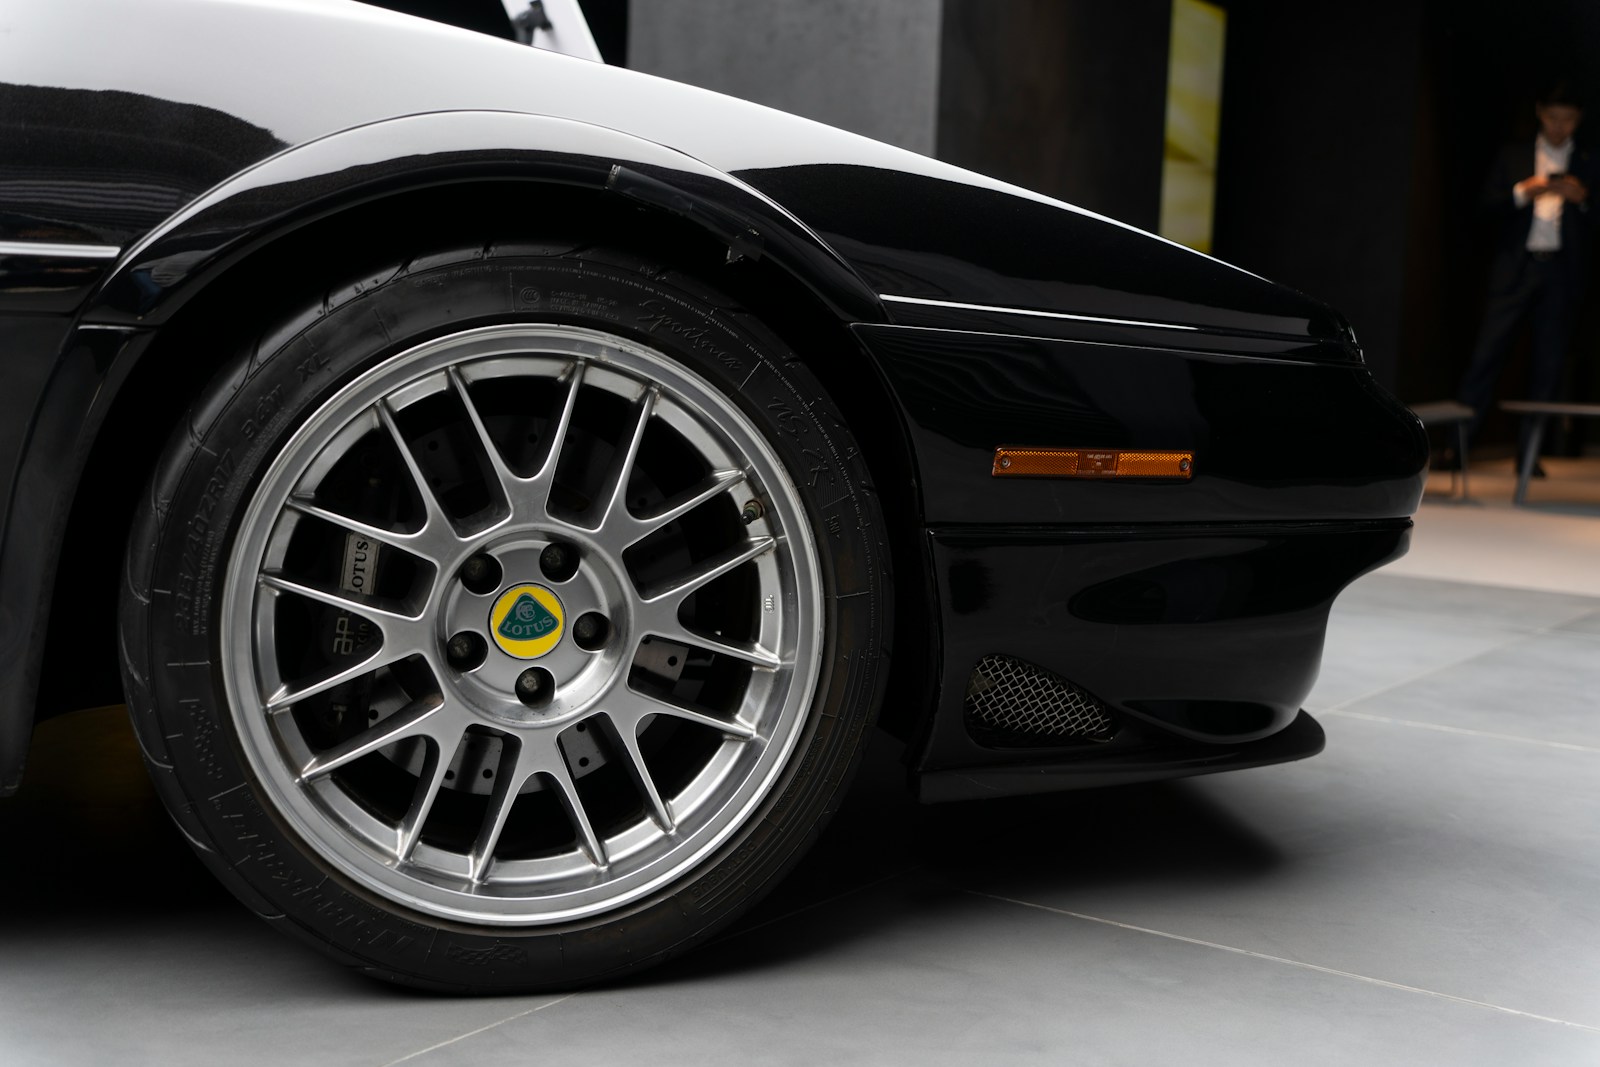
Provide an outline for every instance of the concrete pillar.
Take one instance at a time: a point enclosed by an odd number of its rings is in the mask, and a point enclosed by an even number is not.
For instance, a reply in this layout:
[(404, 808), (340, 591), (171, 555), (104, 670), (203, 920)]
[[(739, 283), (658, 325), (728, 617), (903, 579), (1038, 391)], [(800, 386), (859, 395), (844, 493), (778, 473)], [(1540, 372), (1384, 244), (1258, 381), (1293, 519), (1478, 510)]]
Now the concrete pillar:
[(938, 118), (940, 44), (943, 0), (679, 0), (635, 0), (629, 11), (628, 64), (632, 68), (762, 103), (926, 154), (934, 151)]

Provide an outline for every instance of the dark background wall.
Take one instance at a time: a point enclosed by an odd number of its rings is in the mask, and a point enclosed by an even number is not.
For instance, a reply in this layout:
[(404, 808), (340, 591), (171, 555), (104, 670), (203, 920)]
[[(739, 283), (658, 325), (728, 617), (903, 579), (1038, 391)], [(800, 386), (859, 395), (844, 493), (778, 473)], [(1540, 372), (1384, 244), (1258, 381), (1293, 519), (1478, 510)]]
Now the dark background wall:
[(579, 0), (582, 9), (598, 48), (606, 63), (619, 66), (628, 66), (627, 42), (628, 38), (629, 6), (628, 0)]
[[(1590, 102), (1589, 126), (1578, 137), (1600, 148), (1600, 0), (1217, 0), (1229, 13), (1214, 238), (1219, 257), (1330, 301), (1350, 318), (1379, 378), (1411, 402), (1452, 396), (1478, 327), (1489, 250), (1476, 208), (1484, 175), (1498, 146), (1513, 137), (1528, 141), (1531, 170), (1532, 100), (1540, 87), (1559, 78), (1573, 82)], [(925, 151), (1153, 231), (1158, 222), (1171, 0), (811, 0), (805, 4), (742, 3), (737, 0), (581, 0), (606, 58), (758, 99)], [(1600, 279), (1594, 279), (1568, 367), (1566, 395), (1600, 403)], [(1523, 355), (1502, 380), (1502, 399), (1523, 389)], [(1488, 443), (1508, 438), (1509, 423), (1494, 417), (1485, 430)], [(392, 0), (397, 5), (440, 6), (442, 0)]]
[[(1214, 240), (1217, 256), (1327, 300), (1350, 317), (1381, 380), (1394, 383), (1402, 349), (1412, 164), (1417, 152), (1416, 108), (1425, 38), (1422, 0), (1230, 0)], [(1171, 0), (945, 0), (937, 152), (940, 157), (1059, 197), (1145, 229), (1158, 227)]]
[(1116, 3), (1051, 0), (944, 0), (939, 93), (937, 153), (941, 158), (1065, 200), (1152, 231), (1158, 224), (1165, 112), (1171, 0), (1122, 0)]
[(1415, 108), (1423, 30), (1420, 5), (1399, 0), (1298, 0), (1294, 2), (1230, 2), (1213, 250), (1221, 258), (1325, 299), (1350, 318), (1378, 378), (1393, 383), (1401, 354), (1411, 162), (1417, 147)]
[[(1577, 136), (1593, 150), (1600, 149), (1600, 3), (1589, 0), (1430, 0), (1424, 6), (1424, 37), (1416, 100), (1418, 143), (1413, 165), (1401, 359), (1396, 384), (1402, 396), (1416, 398), (1449, 395), (1465, 362), (1478, 324), (1488, 261), (1488, 245), (1476, 211), (1483, 178), (1500, 143), (1517, 138), (1531, 144), (1537, 129), (1531, 99), (1541, 86), (1560, 77), (1573, 82), (1588, 103), (1587, 125)], [(1600, 317), (1595, 316), (1600, 277), (1591, 277), (1586, 305), (1567, 365), (1567, 396), (1600, 403)], [(1502, 380), (1501, 397), (1516, 396), (1526, 376), (1523, 350)], [(1600, 438), (1591, 422), (1578, 420), (1569, 447)], [(1488, 439), (1508, 440), (1510, 424), (1498, 415), (1487, 428)]]
[(939, 87), (940, 0), (806, 0), (802, 3), (752, 3), (748, 0), (643, 0), (630, 6), (627, 51), (632, 68), (779, 108), (925, 154), (933, 152)]
[[(1600, 147), (1600, 0), (1220, 0), (1229, 16), (1214, 239), (1217, 256), (1318, 296), (1340, 308), (1351, 319), (1378, 377), (1412, 402), (1453, 395), (1478, 325), (1489, 249), (1476, 207), (1492, 155), (1509, 138), (1528, 140), (1531, 172), (1534, 95), (1557, 78), (1574, 82), (1590, 102), (1590, 125), (1579, 138)], [(945, 0), (937, 155), (1153, 230), (1158, 216), (1170, 7), (1166, 0)], [(1600, 402), (1600, 317), (1591, 310), (1582, 321), (1568, 366), (1567, 395)], [(1526, 374), (1519, 355), (1502, 382), (1501, 397), (1518, 395)], [(1487, 427), (1486, 441), (1506, 440), (1510, 426), (1497, 416)]]

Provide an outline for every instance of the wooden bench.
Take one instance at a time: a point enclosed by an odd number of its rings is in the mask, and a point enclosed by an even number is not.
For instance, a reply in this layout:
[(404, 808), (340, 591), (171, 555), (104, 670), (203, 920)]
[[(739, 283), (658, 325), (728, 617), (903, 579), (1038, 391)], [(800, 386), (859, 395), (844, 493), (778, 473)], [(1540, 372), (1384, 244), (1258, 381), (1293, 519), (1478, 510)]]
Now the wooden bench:
[(1503, 401), (1500, 406), (1507, 412), (1524, 415), (1532, 419), (1532, 426), (1525, 453), (1522, 457), (1513, 503), (1520, 506), (1525, 503), (1528, 486), (1539, 457), (1539, 453), (1546, 424), (1551, 416), (1600, 418), (1600, 404), (1572, 403), (1536, 401)]
[(1473, 408), (1453, 401), (1437, 401), (1411, 406), (1412, 411), (1426, 427), (1455, 425), (1457, 434), (1456, 465), (1451, 471), (1450, 492), (1455, 496), (1457, 472), (1459, 471), (1461, 486), (1461, 498), (1465, 500), (1469, 498), (1467, 475), (1468, 427), (1474, 415)]

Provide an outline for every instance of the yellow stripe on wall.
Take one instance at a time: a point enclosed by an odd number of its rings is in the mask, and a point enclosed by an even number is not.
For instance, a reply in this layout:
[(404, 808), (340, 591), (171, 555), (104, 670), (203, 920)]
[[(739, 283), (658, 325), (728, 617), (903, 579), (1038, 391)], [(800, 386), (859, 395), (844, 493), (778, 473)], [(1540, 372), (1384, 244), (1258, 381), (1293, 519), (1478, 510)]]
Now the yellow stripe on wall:
[(1200, 0), (1173, 0), (1170, 44), (1165, 139), (1159, 230), (1162, 236), (1204, 252), (1211, 251), (1227, 13), (1218, 5)]

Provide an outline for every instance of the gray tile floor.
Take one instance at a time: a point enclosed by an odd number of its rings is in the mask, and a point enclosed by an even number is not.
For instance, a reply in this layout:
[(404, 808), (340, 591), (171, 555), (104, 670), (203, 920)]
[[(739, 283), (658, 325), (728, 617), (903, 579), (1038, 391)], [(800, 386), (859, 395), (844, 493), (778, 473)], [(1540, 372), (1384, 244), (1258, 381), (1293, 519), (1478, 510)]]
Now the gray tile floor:
[(211, 881), (164, 822), (115, 713), (85, 713), (46, 726), (25, 792), (0, 807), (0, 1064), (523, 1064), (542, 1061), (724, 1064), (821, 1062), (1203, 1064), (1600, 1064), (1600, 600), (1377, 575), (1353, 586), (1336, 608), (1321, 683), (1309, 702), (1329, 731), (1328, 752), (1304, 763), (1165, 784), (920, 809), (905, 797), (892, 745), (879, 743), (832, 831), (792, 878), (733, 934), (693, 956), (624, 986), (560, 997), (454, 1000), (393, 990), (342, 973), (243, 912)]

